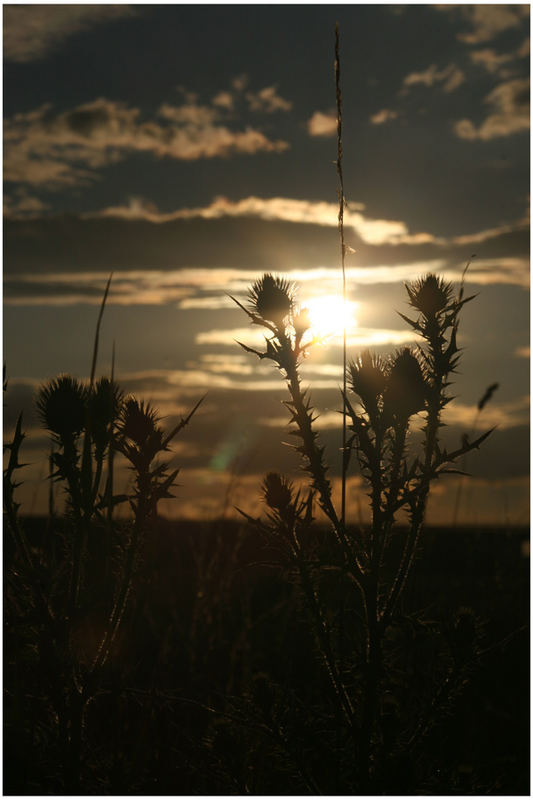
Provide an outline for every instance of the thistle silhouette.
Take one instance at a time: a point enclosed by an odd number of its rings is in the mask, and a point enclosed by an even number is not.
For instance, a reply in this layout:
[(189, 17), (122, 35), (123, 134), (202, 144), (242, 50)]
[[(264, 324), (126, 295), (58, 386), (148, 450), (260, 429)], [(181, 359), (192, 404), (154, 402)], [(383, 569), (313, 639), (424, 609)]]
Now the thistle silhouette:
[[(440, 444), (441, 412), (452, 399), (447, 391), (460, 358), (457, 336), (461, 309), (472, 297), (465, 298), (463, 283), (455, 297), (452, 285), (431, 274), (406, 285), (409, 305), (419, 313), (416, 319), (400, 315), (423, 340), (418, 349), (404, 348), (385, 359), (365, 351), (347, 365), (347, 382), (354, 397), (343, 391), (343, 401), (352, 435), (347, 443), (348, 457), (354, 452), (370, 498), (371, 520), (368, 531), (349, 530), (334, 505), (325, 454), (313, 425), (316, 417), (307, 391), (302, 390), (299, 372), (301, 359), (313, 342), (301, 345), (307, 322), (296, 310), (295, 288), (286, 281), (266, 273), (250, 290), (248, 308), (235, 299), (253, 323), (266, 329), (264, 351), (239, 343), (244, 350), (276, 364), (286, 381), (291, 400), (285, 403), (290, 412), (291, 432), (300, 442), (296, 449), (302, 457), (304, 471), (310, 476), (310, 492), (302, 499), (285, 477), (270, 472), (265, 479), (262, 493), (270, 511), (265, 522), (243, 515), (266, 533), (287, 541), (286, 556), (296, 569), (337, 707), (352, 739), (358, 773), (356, 784), (362, 793), (372, 793), (374, 787), (375, 743), (386, 734), (377, 714), (384, 680), (383, 642), (396, 617), (398, 605), (410, 574), (424, 521), (430, 485), (438, 477), (453, 470), (455, 462), (483, 442), (491, 430), (471, 442), (465, 439), (450, 453)], [(365, 642), (362, 652), (355, 647), (351, 654), (335, 652), (331, 612), (321, 595), (320, 582), (304, 548), (313, 516), (314, 495), (331, 524), (334, 544), (332, 561), (340, 571), (339, 580), (349, 594), (355, 586), (365, 627)], [(386, 560), (398, 513), (405, 512), (410, 522), (400, 557), (391, 563)], [(347, 657), (354, 663), (365, 662), (362, 684), (349, 689), (343, 678)], [(421, 451), (412, 457), (411, 420), (421, 413), (425, 419)]]

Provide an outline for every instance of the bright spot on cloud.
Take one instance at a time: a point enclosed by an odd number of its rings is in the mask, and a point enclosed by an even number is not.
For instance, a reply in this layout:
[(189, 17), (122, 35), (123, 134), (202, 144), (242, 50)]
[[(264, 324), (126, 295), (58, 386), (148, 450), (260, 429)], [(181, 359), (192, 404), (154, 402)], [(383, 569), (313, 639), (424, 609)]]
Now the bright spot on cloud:
[(317, 339), (329, 338), (343, 334), (344, 329), (349, 332), (355, 329), (357, 322), (355, 315), (357, 304), (350, 301), (345, 301), (341, 295), (325, 295), (312, 298), (303, 304), (308, 308), (311, 324), (310, 332)]

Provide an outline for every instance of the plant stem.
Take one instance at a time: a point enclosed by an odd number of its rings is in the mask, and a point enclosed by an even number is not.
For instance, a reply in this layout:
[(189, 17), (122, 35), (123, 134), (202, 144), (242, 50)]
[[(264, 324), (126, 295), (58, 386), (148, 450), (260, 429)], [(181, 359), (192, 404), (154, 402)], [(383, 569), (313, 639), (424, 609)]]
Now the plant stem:
[[(337, 117), (337, 159), (336, 163), (339, 182), (339, 188), (338, 192), (339, 202), (338, 223), (340, 238), (343, 298), (344, 311), (346, 307), (345, 243), (344, 236), (344, 213), (345, 201), (342, 162), (343, 157), (342, 140), (342, 96), (340, 82), (340, 57), (339, 26), (337, 22), (335, 30), (335, 74)], [(346, 488), (347, 466), (346, 452), (347, 430), (347, 421), (346, 404), (344, 401), (342, 416), (342, 467), (341, 490), (341, 526), (345, 531), (346, 519)], [(347, 347), (346, 324), (344, 319), (343, 328), (343, 399), (347, 396)]]
[(140, 541), (145, 528), (148, 516), (148, 500), (150, 489), (150, 478), (147, 472), (138, 476), (137, 507), (135, 521), (124, 570), (123, 580), (108, 622), (108, 626), (98, 650), (90, 673), (94, 675), (97, 669), (102, 667), (106, 662), (123, 617), (131, 590), (132, 581), (136, 558)]
[(365, 585), (365, 605), (367, 630), (366, 666), (365, 685), (357, 762), (361, 770), (361, 782), (360, 790), (362, 794), (370, 794), (372, 781), (371, 776), (372, 742), (377, 706), (379, 682), (381, 673), (381, 643), (382, 631), (378, 617), (378, 577), (377, 572), (370, 575)]
[[(426, 427), (425, 455), (420, 484), (413, 508), (410, 527), (398, 570), (386, 603), (382, 617), (382, 621), (386, 626), (393, 614), (400, 595), (405, 585), (412, 566), (416, 549), (424, 520), (432, 473), (432, 467), (438, 436), (438, 430), (440, 423), (441, 402), (445, 376), (435, 369), (432, 387), (428, 404), (428, 413)], [(434, 363), (438, 365), (441, 348), (439, 337), (435, 335), (430, 342)]]

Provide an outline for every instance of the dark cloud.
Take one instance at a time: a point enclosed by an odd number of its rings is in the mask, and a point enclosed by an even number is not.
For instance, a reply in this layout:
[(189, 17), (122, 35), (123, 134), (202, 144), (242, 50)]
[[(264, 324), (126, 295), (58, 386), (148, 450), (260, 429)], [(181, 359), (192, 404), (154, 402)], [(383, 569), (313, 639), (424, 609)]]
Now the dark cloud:
[(7, 5), (3, 6), (3, 54), (5, 60), (21, 63), (42, 59), (58, 47), (67, 39), (74, 34), (117, 19), (134, 15), (134, 9), (128, 5), (50, 5), (46, 4), (36, 5)]
[[(156, 224), (142, 220), (130, 221), (112, 218), (88, 219), (65, 215), (48, 219), (6, 220), (4, 227), (4, 267), (6, 274), (27, 272), (38, 273), (65, 271), (101, 271), (147, 269), (177, 269), (183, 267), (222, 267), (267, 270), (309, 269), (324, 266), (337, 266), (338, 234), (334, 227), (248, 218), (237, 218), (173, 220)], [(510, 226), (442, 244), (429, 241), (418, 244), (370, 245), (351, 233), (350, 242), (357, 252), (347, 263), (367, 267), (442, 260), (455, 268), (466, 262), (473, 252), (478, 258), (503, 259), (514, 257), (528, 258), (529, 252), (529, 232), (525, 223)]]

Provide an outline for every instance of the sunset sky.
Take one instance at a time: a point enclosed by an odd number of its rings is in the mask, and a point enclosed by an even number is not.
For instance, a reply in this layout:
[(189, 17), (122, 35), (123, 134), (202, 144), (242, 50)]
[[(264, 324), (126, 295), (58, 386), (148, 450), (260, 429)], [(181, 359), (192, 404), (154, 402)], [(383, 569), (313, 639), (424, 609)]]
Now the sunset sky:
[[(235, 338), (253, 345), (257, 333), (227, 295), (244, 301), (249, 285), (267, 270), (293, 279), (327, 343), (316, 347), (304, 367), (335, 476), (338, 472), (342, 362), (338, 304), (341, 288), (337, 210), (335, 82), (333, 70), (335, 22), (340, 23), (344, 128), (345, 237), (355, 252), (347, 257), (349, 356), (369, 347), (383, 355), (412, 340), (396, 311), (406, 312), (404, 283), (430, 271), (456, 281), (473, 253), (466, 290), (479, 296), (465, 308), (460, 343), (465, 349), (444, 436), (458, 445), (462, 433), (499, 426), (479, 455), (470, 456), (466, 468), (473, 475), (463, 492), (461, 519), (466, 522), (527, 523), (529, 499), (529, 5), (233, 5), (4, 5), (4, 354), (9, 382), (3, 417), (8, 435), (20, 410), (24, 410), (26, 483), (19, 491), (28, 512), (45, 509), (47, 440), (32, 410), (32, 397), (42, 381), (64, 372), (87, 379), (98, 307), (109, 272), (115, 273), (102, 327), (99, 374), (109, 374), (113, 341), (116, 345), (116, 376), (123, 388), (155, 403), (169, 425), (207, 391), (207, 398), (175, 450), (180, 471), (178, 498), (162, 507), (165, 514), (215, 517), (235, 502), (258, 514), (262, 474), (274, 468), (298, 476), (297, 461), (288, 448), (282, 376), (238, 348)], [(451, 479), (436, 486), (429, 519), (450, 523), (458, 484)], [(367, 502), (355, 474), (349, 485), (350, 516), (366, 515)], [(477, 401), (494, 381), (501, 385), (478, 419)]]

